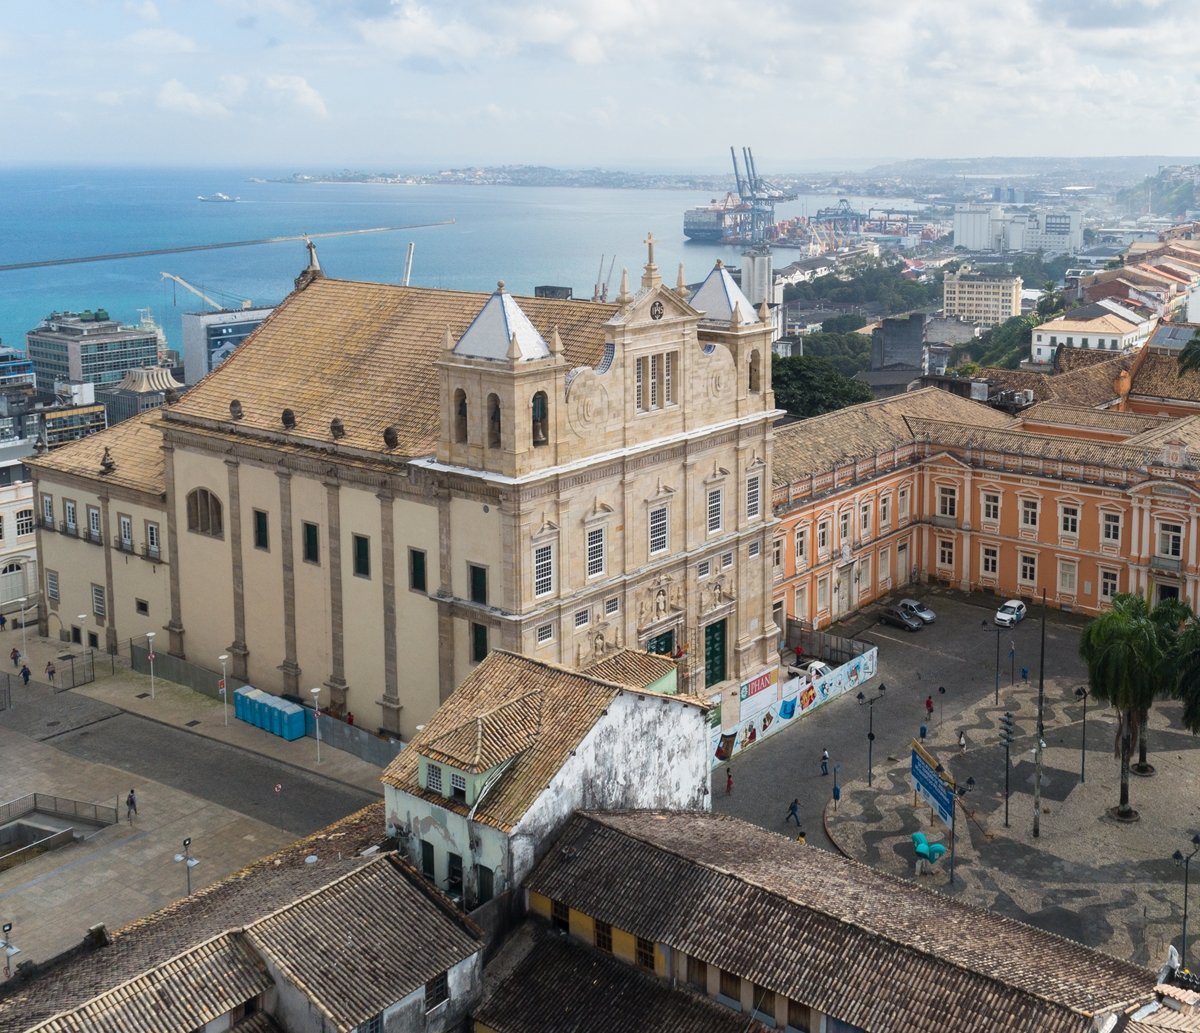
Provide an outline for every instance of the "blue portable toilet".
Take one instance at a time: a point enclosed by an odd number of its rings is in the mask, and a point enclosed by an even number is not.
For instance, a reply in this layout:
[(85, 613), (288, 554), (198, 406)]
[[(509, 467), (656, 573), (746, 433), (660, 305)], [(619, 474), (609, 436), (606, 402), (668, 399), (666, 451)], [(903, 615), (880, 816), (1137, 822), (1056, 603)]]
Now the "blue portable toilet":
[(282, 734), (283, 713), (282, 706), (285, 702), (279, 698), (271, 695), (267, 701), (267, 712), (268, 716), (267, 727), (271, 733), (278, 736)]
[(288, 741), (293, 741), (303, 738), (306, 730), (305, 725), (304, 708), (297, 704), (288, 702), (284, 717), (284, 723), (283, 738)]
[(248, 720), (257, 727), (262, 728), (264, 717), (264, 704), (263, 699), (265, 695), (261, 690), (256, 689), (248, 695), (247, 705), (248, 707)]
[(243, 721), (248, 720), (247, 715), (248, 702), (247, 698), (253, 690), (251, 686), (241, 686), (234, 692), (235, 712), (235, 717)]

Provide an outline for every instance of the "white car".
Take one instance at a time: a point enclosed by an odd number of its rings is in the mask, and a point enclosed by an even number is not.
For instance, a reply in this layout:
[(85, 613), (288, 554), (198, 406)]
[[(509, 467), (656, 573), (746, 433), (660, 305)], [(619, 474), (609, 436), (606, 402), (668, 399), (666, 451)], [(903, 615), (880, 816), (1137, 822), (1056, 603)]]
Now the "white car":
[(914, 599), (903, 599), (898, 603), (898, 608), (902, 611), (916, 617), (926, 624), (933, 623), (936, 619), (936, 613), (924, 603)]
[(1009, 600), (1002, 604), (993, 616), (995, 624), (1006, 627), (1012, 627), (1023, 619), (1026, 614), (1026, 605), (1018, 600)]

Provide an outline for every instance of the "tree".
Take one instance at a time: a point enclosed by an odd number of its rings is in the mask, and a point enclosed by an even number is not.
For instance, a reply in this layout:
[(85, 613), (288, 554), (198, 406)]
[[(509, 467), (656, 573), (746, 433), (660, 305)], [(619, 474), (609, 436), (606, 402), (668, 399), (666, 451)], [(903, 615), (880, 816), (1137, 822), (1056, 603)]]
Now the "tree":
[(1124, 820), (1137, 820), (1138, 814), (1129, 804), (1129, 779), (1132, 753), (1141, 735), (1142, 714), (1147, 713), (1155, 697), (1157, 680), (1146, 677), (1146, 672), (1160, 672), (1163, 666), (1162, 643), (1159, 629), (1143, 597), (1128, 593), (1119, 593), (1114, 597), (1111, 610), (1093, 619), (1084, 630), (1079, 649), (1086, 666), (1094, 697), (1113, 706), (1117, 713), (1117, 730), (1114, 751), (1120, 760), (1120, 794), (1115, 816)]
[(1178, 358), (1177, 375), (1181, 376), (1187, 373), (1200, 371), (1200, 330), (1198, 330), (1182, 348)]
[[(1167, 598), (1159, 601), (1149, 613), (1159, 638), (1159, 663), (1157, 668), (1149, 673), (1156, 698), (1171, 698), (1178, 695), (1177, 688), (1180, 680), (1182, 632), (1189, 622), (1194, 623), (1194, 615), (1189, 605), (1181, 600)], [(1142, 775), (1151, 775), (1155, 770), (1148, 760), (1148, 728), (1149, 706), (1141, 712), (1139, 719), (1141, 732), (1138, 741), (1139, 760), (1131, 767), (1133, 771)]]
[(805, 356), (774, 359), (772, 365), (772, 384), (777, 404), (795, 417), (806, 418), (837, 410), (855, 404), (872, 400), (873, 396), (868, 385), (843, 377), (826, 359)]
[(1042, 319), (1046, 319), (1062, 308), (1062, 298), (1054, 280), (1047, 280), (1043, 285), (1036, 307), (1037, 313)]

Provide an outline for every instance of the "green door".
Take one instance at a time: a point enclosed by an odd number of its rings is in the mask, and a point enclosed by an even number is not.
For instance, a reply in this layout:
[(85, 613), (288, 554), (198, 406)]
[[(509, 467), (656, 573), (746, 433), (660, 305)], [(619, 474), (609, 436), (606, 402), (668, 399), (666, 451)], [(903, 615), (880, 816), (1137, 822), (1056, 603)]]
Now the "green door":
[(422, 874), (427, 878), (431, 880), (435, 879), (435, 872), (434, 849), (433, 844), (427, 841), (422, 840), (420, 844), (421, 846), (421, 862)]
[(648, 640), (646, 644), (646, 651), (652, 653), (669, 656), (673, 655), (675, 650), (675, 634), (674, 630), (669, 630)]
[(705, 682), (706, 687), (710, 687), (726, 679), (726, 620), (723, 619), (707, 626), (704, 631)]

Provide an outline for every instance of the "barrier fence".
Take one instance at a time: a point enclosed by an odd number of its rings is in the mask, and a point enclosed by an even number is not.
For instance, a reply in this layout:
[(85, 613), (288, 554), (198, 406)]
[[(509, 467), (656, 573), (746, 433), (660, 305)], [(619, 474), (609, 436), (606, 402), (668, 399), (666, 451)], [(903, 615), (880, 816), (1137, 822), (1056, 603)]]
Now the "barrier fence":
[(115, 824), (118, 820), (118, 808), (38, 793), (33, 793), (0, 805), (0, 825), (6, 824), (30, 813), (36, 812), (58, 817), (81, 818), (97, 824)]

